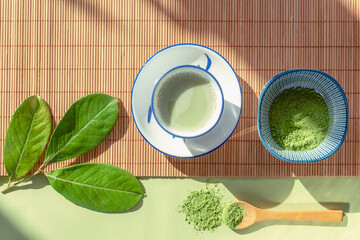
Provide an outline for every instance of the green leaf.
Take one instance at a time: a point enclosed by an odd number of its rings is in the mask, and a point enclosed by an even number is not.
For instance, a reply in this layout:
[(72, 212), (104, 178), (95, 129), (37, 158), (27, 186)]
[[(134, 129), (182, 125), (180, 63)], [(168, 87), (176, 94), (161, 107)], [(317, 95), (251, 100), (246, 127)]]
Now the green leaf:
[(40, 96), (34, 95), (24, 100), (14, 113), (7, 130), (4, 149), (4, 161), (6, 170), (10, 180), (19, 178), (23, 176), (31, 170), (35, 164), (40, 158), (48, 142), (51, 131), (51, 118), (49, 110), (46, 103)]
[(93, 163), (85, 163), (55, 170), (45, 174), (53, 188), (67, 199), (78, 205), (97, 211), (104, 212), (121, 212), (130, 209), (136, 205), (143, 196), (143, 190), (141, 185), (137, 178), (130, 173), (120, 168), (109, 164)]
[(67, 111), (64, 116), (60, 121), (51, 137), (49, 145), (46, 154), (44, 164), (46, 165), (54, 162), (58, 162), (70, 159), (81, 155), (93, 149), (105, 139), (114, 127), (118, 118), (119, 109), (117, 103), (117, 98), (104, 94), (96, 93), (94, 94), (90, 94), (76, 101)]

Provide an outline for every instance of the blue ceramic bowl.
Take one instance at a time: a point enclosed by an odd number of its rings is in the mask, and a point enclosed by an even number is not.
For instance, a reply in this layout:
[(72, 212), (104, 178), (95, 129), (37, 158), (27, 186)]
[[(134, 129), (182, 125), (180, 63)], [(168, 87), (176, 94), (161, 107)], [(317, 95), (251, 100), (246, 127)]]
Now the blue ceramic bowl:
[[(348, 123), (348, 105), (346, 96), (343, 90), (337, 81), (329, 75), (321, 71), (308, 69), (293, 69), (281, 73), (272, 78), (265, 86), (260, 96), (258, 110), (258, 130), (261, 140), (268, 151), (276, 157), (282, 160), (290, 162), (313, 162), (322, 160), (334, 154), (340, 147), (344, 141), (347, 133)], [(272, 137), (269, 125), (269, 113), (270, 107), (273, 101), (284, 89), (300, 87), (313, 89), (323, 97), (328, 109), (330, 119), (330, 123), (327, 135), (323, 142), (317, 147), (309, 151), (301, 152), (286, 150), (279, 146)]]

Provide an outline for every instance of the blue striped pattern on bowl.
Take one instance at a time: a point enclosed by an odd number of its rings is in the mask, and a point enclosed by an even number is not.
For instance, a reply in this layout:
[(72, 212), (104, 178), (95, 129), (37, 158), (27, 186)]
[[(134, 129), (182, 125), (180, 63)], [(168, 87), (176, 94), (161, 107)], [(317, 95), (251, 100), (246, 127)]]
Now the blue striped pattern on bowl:
[[(275, 76), (266, 84), (260, 96), (258, 111), (258, 129), (261, 140), (268, 151), (276, 157), (282, 160), (292, 162), (311, 162), (323, 160), (336, 152), (342, 144), (346, 136), (348, 125), (348, 103), (344, 91), (336, 80), (328, 74), (317, 70), (305, 69), (295, 69), (283, 72)], [(319, 146), (309, 151), (300, 152), (285, 150), (276, 143), (272, 137), (269, 125), (269, 110), (273, 101), (283, 90), (297, 87), (308, 88), (313, 89), (323, 97), (328, 109), (330, 120), (329, 130), (325, 139)]]

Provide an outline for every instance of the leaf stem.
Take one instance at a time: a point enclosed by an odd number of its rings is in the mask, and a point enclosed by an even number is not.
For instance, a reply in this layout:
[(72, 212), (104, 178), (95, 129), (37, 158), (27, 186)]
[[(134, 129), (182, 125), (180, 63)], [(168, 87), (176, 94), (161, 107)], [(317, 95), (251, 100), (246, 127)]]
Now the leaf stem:
[(6, 188), (2, 190), (1, 189), (1, 193), (4, 193), (10, 189), (23, 182), (25, 182), (29, 180), (34, 176), (41, 172), (43, 172), (42, 168), (46, 165), (43, 163), (39, 168), (39, 169), (34, 172), (34, 173), (29, 176), (23, 178), (17, 181), (12, 184), (11, 185), (11, 181), (10, 178)]
[(6, 188), (1, 191), (2, 193), (6, 191), (11, 188), (11, 179), (10, 177), (7, 185)]

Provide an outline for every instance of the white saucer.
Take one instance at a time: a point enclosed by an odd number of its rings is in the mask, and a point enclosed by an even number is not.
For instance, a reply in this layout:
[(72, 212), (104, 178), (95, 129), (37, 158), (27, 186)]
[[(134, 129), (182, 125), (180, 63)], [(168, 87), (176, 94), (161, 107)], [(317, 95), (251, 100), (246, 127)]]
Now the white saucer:
[[(215, 150), (221, 146), (231, 135), (235, 129), (240, 118), (242, 106), (242, 97), (241, 88), (235, 72), (229, 63), (219, 54), (213, 50), (204, 46), (193, 44), (178, 44), (163, 49), (154, 55), (143, 65), (136, 78), (132, 89), (131, 102), (132, 113), (134, 121), (140, 133), (149, 144), (159, 151), (170, 156), (182, 158), (190, 158), (202, 156)], [(163, 130), (155, 120), (150, 107), (153, 88), (161, 76), (170, 69), (180, 65), (193, 65), (205, 68), (216, 78), (220, 85), (224, 96), (224, 108), (222, 116), (216, 126), (209, 132), (199, 137), (190, 139), (175, 138)]]

